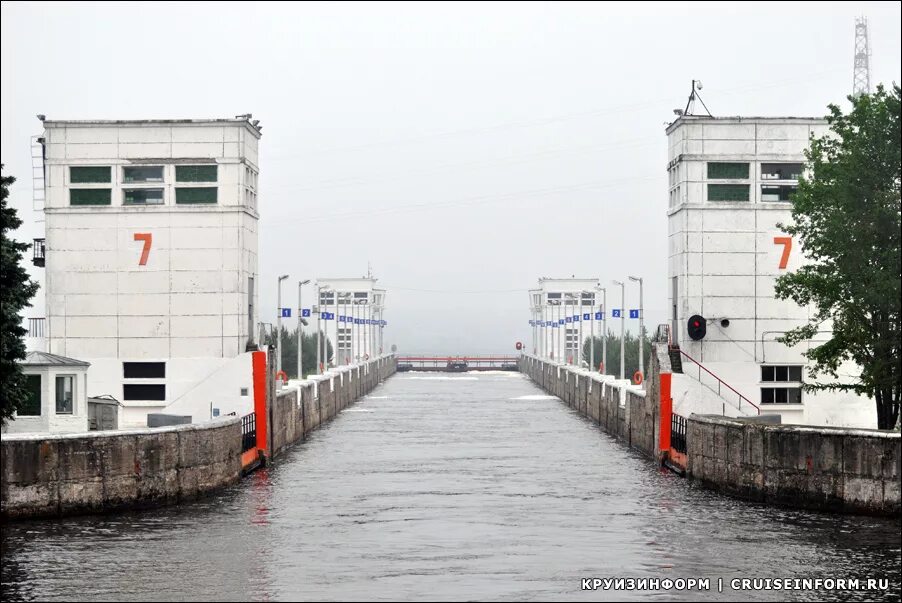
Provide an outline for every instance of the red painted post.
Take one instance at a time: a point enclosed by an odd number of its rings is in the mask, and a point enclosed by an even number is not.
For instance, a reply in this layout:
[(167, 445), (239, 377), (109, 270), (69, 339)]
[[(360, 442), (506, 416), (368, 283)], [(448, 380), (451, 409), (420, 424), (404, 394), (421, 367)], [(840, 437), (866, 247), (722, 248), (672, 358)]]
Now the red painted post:
[(659, 447), (660, 451), (666, 452), (670, 450), (671, 444), (672, 411), (671, 382), (672, 374), (668, 373), (660, 373), (660, 393), (659, 408), (660, 412)]
[(267, 385), (266, 351), (256, 351), (252, 353), (252, 359), (254, 394), (254, 403), (256, 438), (256, 446), (258, 450), (267, 453), (267, 433), (268, 427), (267, 423), (268, 419), (266, 409)]

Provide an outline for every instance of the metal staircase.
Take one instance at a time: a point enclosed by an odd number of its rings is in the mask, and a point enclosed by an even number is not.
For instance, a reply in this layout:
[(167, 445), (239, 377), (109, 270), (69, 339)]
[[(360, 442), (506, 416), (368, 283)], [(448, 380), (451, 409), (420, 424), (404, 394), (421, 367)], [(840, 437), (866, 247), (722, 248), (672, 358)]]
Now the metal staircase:
[[(688, 375), (719, 396), (725, 403), (734, 407), (742, 413), (748, 415), (761, 415), (760, 408), (754, 403), (693, 358), (680, 349), (678, 345), (671, 344), (668, 349), (671, 362), (671, 369), (673, 373), (683, 373)], [(694, 364), (697, 369), (697, 374), (688, 373), (684, 373), (683, 364), (684, 359), (690, 361), (690, 366)]]

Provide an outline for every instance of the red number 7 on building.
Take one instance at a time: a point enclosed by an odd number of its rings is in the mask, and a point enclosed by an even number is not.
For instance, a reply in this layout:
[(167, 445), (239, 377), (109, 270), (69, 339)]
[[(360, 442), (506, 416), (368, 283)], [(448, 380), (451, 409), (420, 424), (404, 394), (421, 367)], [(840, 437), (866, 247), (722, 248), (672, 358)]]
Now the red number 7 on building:
[(779, 264), (779, 269), (786, 269), (792, 246), (792, 237), (780, 236), (773, 239), (774, 244), (784, 246), (781, 258)]
[(144, 244), (139, 262), (139, 265), (143, 266), (146, 265), (152, 243), (152, 233), (134, 233), (134, 241), (143, 241)]

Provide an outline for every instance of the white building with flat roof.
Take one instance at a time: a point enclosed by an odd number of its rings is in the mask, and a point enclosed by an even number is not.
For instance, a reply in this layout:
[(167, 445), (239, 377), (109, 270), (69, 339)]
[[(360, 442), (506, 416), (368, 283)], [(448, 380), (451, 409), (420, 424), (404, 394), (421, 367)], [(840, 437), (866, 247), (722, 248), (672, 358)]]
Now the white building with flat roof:
[(195, 421), (208, 419), (218, 407), (224, 412), (238, 409), (250, 401), (251, 366), (246, 347), (254, 343), (258, 301), (258, 191), (260, 127), (247, 116), (231, 119), (82, 121), (44, 120), (42, 137), (45, 241), (41, 285), (46, 312), (42, 327), (29, 342), (31, 347), (88, 362), (88, 396), (111, 395), (122, 403), (121, 426), (145, 426), (148, 412), (191, 414)]
[[(799, 242), (788, 236), (779, 225), (791, 221), (791, 196), (805, 167), (805, 155), (810, 137), (824, 135), (828, 129), (825, 119), (789, 117), (721, 117), (681, 116), (667, 127), (669, 191), (668, 223), (670, 296), (673, 340), (687, 354), (762, 409), (762, 413), (782, 414), (784, 423), (876, 427), (876, 411), (872, 400), (849, 393), (811, 393), (802, 391), (808, 364), (802, 353), (827, 339), (827, 333), (791, 349), (776, 340), (786, 332), (807, 322), (810, 310), (787, 300), (775, 299), (774, 288), (777, 277), (802, 265), (805, 261)], [(689, 318), (701, 316), (707, 333), (697, 341), (689, 336)], [(697, 370), (683, 362), (686, 374)], [(842, 367), (848, 373), (856, 367)]]
[(11, 419), (2, 428), (3, 433), (31, 433), (36, 432), (69, 433), (87, 432), (89, 428), (87, 386), (88, 362), (37, 351), (29, 351), (20, 365), (26, 381), (25, 390), (26, 399)]
[(531, 310), (530, 325), (533, 331), (533, 353), (540, 357), (567, 364), (579, 364), (583, 342), (590, 338), (593, 332), (600, 336), (601, 330), (600, 320), (596, 320), (596, 314), (602, 311), (597, 278), (540, 278), (536, 289), (530, 290)]
[(384, 348), (384, 329), (387, 323), (384, 318), (386, 291), (376, 286), (377, 279), (372, 277), (355, 278), (318, 278), (316, 284), (319, 294), (319, 305), (313, 309), (314, 329), (320, 329), (323, 339), (332, 342), (332, 356), (322, 362), (334, 365), (345, 365), (382, 355)]

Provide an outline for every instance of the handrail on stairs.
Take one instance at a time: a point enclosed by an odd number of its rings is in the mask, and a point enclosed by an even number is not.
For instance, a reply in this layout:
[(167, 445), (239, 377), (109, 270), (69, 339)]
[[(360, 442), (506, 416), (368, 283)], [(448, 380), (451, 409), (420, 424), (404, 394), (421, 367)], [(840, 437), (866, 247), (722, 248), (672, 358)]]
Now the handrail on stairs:
[(699, 367), (699, 375), (698, 380), (701, 384), (701, 371), (703, 370), (717, 380), (718, 384), (717, 394), (725, 399), (721, 392), (721, 386), (724, 386), (737, 395), (739, 400), (737, 408), (742, 411), (741, 405), (743, 401), (755, 409), (758, 415), (760, 415), (761, 411), (760, 407), (752, 402), (747, 398), (712, 372), (681, 349), (680, 348), (680, 353), (686, 358)]

